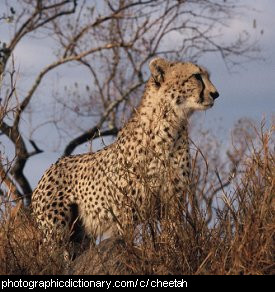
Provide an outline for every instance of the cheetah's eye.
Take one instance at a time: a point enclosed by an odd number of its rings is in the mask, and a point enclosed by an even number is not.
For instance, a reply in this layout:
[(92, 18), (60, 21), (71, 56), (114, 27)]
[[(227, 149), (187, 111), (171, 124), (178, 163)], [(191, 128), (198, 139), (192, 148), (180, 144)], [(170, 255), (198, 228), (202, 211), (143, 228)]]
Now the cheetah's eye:
[(202, 81), (202, 79), (201, 74), (197, 74), (199, 73), (193, 75), (198, 81)]

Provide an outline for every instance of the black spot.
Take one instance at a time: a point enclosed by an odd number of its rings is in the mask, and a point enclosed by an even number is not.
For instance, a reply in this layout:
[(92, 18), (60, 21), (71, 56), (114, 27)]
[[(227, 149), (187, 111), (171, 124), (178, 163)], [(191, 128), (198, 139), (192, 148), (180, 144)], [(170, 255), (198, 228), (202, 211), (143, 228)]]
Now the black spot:
[(182, 102), (181, 97), (177, 97), (176, 104), (178, 105), (182, 104)]
[(163, 118), (165, 119), (167, 117), (168, 113), (166, 110), (165, 110), (163, 114)]
[(175, 184), (178, 184), (179, 183), (179, 179), (177, 178), (175, 178), (174, 181)]
[(173, 139), (173, 136), (169, 133), (167, 133), (167, 136), (171, 139)]

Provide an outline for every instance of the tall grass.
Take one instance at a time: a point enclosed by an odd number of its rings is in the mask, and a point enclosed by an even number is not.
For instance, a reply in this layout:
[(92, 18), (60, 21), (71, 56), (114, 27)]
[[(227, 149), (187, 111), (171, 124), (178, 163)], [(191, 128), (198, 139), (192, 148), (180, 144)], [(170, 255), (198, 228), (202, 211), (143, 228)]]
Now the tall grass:
[(60, 247), (45, 243), (30, 216), (25, 212), (18, 210), (11, 212), (7, 207), (1, 208), (0, 231), (0, 274), (62, 274), (66, 273), (81, 274), (239, 274), (275, 274), (274, 256), (275, 208), (274, 199), (275, 190), (274, 137), (274, 128), (266, 129), (262, 123), (259, 127), (242, 123), (234, 129), (234, 147), (229, 152), (225, 161), (214, 153), (194, 146), (192, 169), (192, 186), (177, 203), (171, 201), (166, 210), (167, 215), (156, 219), (154, 209), (141, 219), (138, 225), (130, 224), (123, 236), (109, 238), (86, 250), (74, 260), (64, 261), (64, 251), (71, 246)]

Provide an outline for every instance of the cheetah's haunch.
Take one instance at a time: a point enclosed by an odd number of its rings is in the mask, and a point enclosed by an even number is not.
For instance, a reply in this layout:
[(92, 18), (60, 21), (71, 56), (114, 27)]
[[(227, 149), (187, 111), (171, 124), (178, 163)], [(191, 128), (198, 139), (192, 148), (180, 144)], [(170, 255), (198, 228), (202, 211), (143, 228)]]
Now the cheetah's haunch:
[(213, 106), (215, 100), (219, 95), (212, 83), (206, 70), (192, 63), (170, 62), (161, 58), (155, 58), (149, 64), (151, 76), (147, 83), (144, 94), (139, 106), (132, 117), (118, 135), (117, 139), (114, 143), (98, 152), (66, 157), (62, 158), (52, 165), (43, 176), (33, 194), (32, 199), (32, 206), (34, 215), (40, 226), (45, 233), (59, 234), (62, 238), (66, 231), (68, 234), (78, 215), (87, 234), (94, 237), (101, 235), (105, 232), (117, 229), (123, 232), (129, 221), (129, 216), (146, 214), (151, 211), (150, 207), (153, 199), (163, 201), (168, 198), (179, 196), (186, 190), (190, 170), (188, 138), (188, 118), (195, 110), (205, 110)]

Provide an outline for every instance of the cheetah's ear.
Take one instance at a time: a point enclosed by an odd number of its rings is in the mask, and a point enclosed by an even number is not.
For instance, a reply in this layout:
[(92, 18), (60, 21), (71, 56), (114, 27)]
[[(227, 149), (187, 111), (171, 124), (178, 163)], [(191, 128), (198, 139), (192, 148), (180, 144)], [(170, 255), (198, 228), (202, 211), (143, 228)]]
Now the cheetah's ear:
[(153, 59), (152, 59), (149, 64), (149, 67), (153, 78), (157, 86), (159, 87), (164, 80), (165, 72), (166, 70), (169, 66), (169, 62), (162, 58), (158, 57)]

